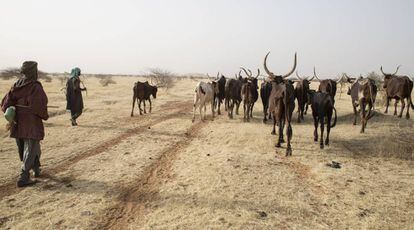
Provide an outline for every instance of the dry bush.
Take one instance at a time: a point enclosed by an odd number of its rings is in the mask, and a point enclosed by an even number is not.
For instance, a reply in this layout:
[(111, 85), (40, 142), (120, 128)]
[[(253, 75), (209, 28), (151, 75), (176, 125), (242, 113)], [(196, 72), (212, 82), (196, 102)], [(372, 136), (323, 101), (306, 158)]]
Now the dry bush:
[(66, 74), (65, 76), (61, 76), (57, 78), (59, 79), (61, 85), (66, 85), (67, 82), (69, 78)]
[(151, 84), (155, 84), (158, 87), (163, 87), (167, 90), (172, 87), (174, 86), (174, 80), (173, 78), (177, 77), (172, 72), (158, 68), (153, 68), (155, 69), (150, 69), (149, 74), (148, 74), (145, 76), (150, 78), (150, 82)]
[(110, 84), (116, 84), (116, 83), (112, 78), (112, 76), (107, 76), (103, 77), (97, 77), (100, 78), (99, 83), (104, 87), (108, 86)]
[[(14, 78), (20, 77), (21, 76), (20, 69), (21, 68), (11, 67), (4, 70), (0, 71), (0, 79), (7, 80)], [(38, 71), (38, 79), (43, 80), (44, 80), (47, 82), (51, 82), (52, 80), (52, 78), (46, 72), (39, 70)]]
[(0, 79), (7, 80), (17, 77), (19, 77), (21, 75), (20, 72), (20, 68), (16, 68), (13, 67), (5, 69), (1, 71), (0, 72)]

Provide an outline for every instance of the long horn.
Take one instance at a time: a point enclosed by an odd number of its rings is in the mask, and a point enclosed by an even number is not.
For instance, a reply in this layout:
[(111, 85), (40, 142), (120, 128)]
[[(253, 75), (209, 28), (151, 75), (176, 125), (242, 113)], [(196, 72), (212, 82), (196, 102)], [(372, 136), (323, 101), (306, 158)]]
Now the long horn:
[(297, 70), (296, 72), (296, 76), (298, 79), (299, 80), (303, 80), (299, 75)]
[(295, 53), (294, 64), (294, 65), (291, 71), (287, 74), (281, 77), (283, 78), (287, 78), (288, 77), (295, 71), (297, 63), (297, 53)]
[(314, 79), (314, 76), (313, 76), (309, 79), (306, 80), (311, 81)]
[(256, 80), (260, 75), (260, 69), (258, 67), (258, 73), (256, 77), (255, 76)]
[(264, 60), (264, 67), (265, 71), (269, 76), (274, 77), (274, 75), (267, 67), (267, 61), (268, 55), (271, 53), (269, 52), (268, 52), (265, 57)]
[(220, 73), (218, 71), (216, 79), (219, 79), (219, 75)]
[(394, 75), (396, 75), (399, 70), (399, 67), (400, 69), (401, 65), (399, 65), (396, 70), (395, 73), (391, 74)]
[(249, 68), (248, 71), (250, 73), (250, 77), (252, 77), (252, 72)]
[(240, 70), (238, 74), (238, 77), (242, 77), (241, 74), (242, 70)]
[(317, 77), (316, 72), (316, 68), (314, 66), (314, 76), (318, 81), (322, 81)]
[(210, 75), (207, 73), (208, 80), (210, 80)]
[(380, 71), (381, 71), (383, 75), (387, 75), (388, 74), (384, 73), (382, 65), (381, 64)]
[[(241, 67), (240, 67), (245, 73), (248, 77), (251, 77), (251, 73), (250, 76), (249, 74), (246, 70), (245, 68)], [(249, 69), (250, 73), (252, 72), (250, 71)]]

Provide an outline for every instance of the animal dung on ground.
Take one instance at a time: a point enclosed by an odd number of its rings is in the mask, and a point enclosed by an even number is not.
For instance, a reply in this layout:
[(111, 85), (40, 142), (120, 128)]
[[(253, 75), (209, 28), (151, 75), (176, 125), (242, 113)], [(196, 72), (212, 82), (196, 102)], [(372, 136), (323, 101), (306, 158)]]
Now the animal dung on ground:
[(341, 168), (341, 163), (334, 161), (331, 162), (333, 163), (327, 163), (326, 165), (329, 167), (339, 169)]

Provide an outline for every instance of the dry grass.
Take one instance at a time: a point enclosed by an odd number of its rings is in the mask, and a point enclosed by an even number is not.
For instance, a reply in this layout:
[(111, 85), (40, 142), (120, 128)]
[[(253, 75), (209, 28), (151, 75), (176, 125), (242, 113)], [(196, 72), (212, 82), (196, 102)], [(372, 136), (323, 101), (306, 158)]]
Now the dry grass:
[[(192, 108), (195, 80), (185, 78), (168, 91), (161, 90), (153, 102), (153, 113), (131, 118), (131, 87), (137, 78), (113, 77), (117, 84), (107, 87), (100, 87), (100, 78), (87, 78), (88, 88), (92, 89), (84, 99), (86, 110), (78, 120), (79, 126), (73, 128), (65, 111), (65, 96), (58, 90), (61, 86), (59, 80), (43, 84), (49, 99), (49, 104), (59, 106), (49, 111), (55, 115), (45, 122), (47, 136), (42, 143), (42, 160), (44, 172), (48, 174), (34, 187), (23, 189), (15, 189), (15, 181), (20, 164), (17, 154), (14, 140), (9, 138), (4, 128), (5, 120), (0, 119), (0, 208), (0, 228), (23, 229), (29, 226), (38, 229), (63, 229), (67, 228), (90, 229), (110, 223), (114, 228), (133, 229), (203, 229), (208, 228), (223, 229), (411, 229), (414, 225), (414, 165), (412, 160), (414, 128), (414, 120), (399, 119), (391, 115), (378, 114), (370, 120), (365, 134), (359, 134), (360, 126), (352, 126), (352, 109), (349, 95), (336, 100), (338, 124), (331, 132), (331, 145), (323, 150), (313, 140), (313, 127), (310, 115), (306, 115), (304, 124), (293, 123), (293, 157), (284, 158), (285, 149), (275, 149), (276, 136), (270, 135), (271, 125), (262, 123), (262, 106), (257, 102), (254, 108), (254, 120), (245, 124), (240, 115), (231, 120), (222, 115), (204, 123), (191, 124)], [(0, 95), (4, 95), (12, 83), (12, 79), (0, 83)], [(341, 169), (333, 169), (325, 165), (334, 160), (343, 164)]]

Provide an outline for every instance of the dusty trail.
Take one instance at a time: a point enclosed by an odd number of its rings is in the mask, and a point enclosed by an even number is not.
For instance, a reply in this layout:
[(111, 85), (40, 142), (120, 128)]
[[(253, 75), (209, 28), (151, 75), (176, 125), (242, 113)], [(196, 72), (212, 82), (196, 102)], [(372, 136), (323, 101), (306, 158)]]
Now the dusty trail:
[(103, 216), (101, 221), (101, 225), (94, 227), (96, 229), (127, 229), (129, 224), (130, 223), (135, 220), (141, 220), (145, 213), (145, 204), (154, 201), (157, 197), (160, 186), (172, 177), (171, 170), (174, 162), (182, 149), (189, 145), (192, 140), (197, 137), (198, 134), (203, 127), (207, 125), (207, 122), (199, 122), (192, 125), (185, 134), (185, 138), (173, 144), (159, 155), (159, 158), (146, 168), (141, 176), (135, 180), (132, 184), (122, 190), (123, 192), (120, 196), (120, 202), (115, 207), (111, 207)]
[[(159, 117), (145, 117), (148, 119), (141, 119), (137, 121), (132, 119), (127, 119), (120, 122), (120, 125), (126, 125), (133, 120), (132, 122), (145, 123), (137, 127), (128, 129), (123, 133), (108, 140), (104, 141), (100, 144), (82, 153), (74, 155), (74, 156), (67, 159), (57, 165), (53, 167), (43, 169), (42, 173), (45, 174), (51, 175), (68, 170), (72, 166), (82, 160), (95, 156), (104, 152), (108, 149), (118, 144), (124, 140), (132, 136), (139, 134), (148, 129), (148, 127), (155, 125), (163, 121), (175, 118), (189, 110), (191, 107), (190, 101), (186, 101), (184, 102), (173, 102), (169, 103), (162, 109), (156, 112), (163, 114)], [(15, 180), (17, 180), (17, 176), (16, 178), (8, 183), (0, 185), (0, 200), (12, 194), (15, 194), (22, 190), (16, 187)], [(164, 115), (163, 112), (169, 112)]]

